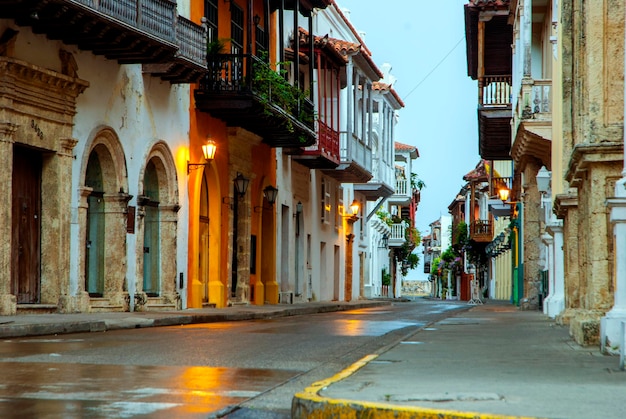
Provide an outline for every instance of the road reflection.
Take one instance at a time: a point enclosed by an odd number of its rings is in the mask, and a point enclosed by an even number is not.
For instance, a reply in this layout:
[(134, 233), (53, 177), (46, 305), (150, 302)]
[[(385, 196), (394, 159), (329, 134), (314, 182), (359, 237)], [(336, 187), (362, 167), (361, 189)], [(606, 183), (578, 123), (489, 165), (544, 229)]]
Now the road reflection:
[(10, 362), (0, 363), (2, 374), (0, 381), (0, 417), (9, 419), (29, 417), (50, 419), (55, 418), (158, 418), (206, 418), (209, 413), (243, 401), (295, 376), (298, 372), (281, 370), (199, 367), (175, 367), (42, 363), (30, 364)]

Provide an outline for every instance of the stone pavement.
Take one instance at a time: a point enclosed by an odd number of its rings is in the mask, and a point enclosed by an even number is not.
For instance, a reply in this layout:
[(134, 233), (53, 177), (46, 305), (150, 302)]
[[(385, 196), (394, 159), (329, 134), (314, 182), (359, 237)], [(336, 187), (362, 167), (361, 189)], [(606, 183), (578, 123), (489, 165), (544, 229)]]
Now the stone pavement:
[[(538, 311), (519, 311), (509, 303), (489, 302), (430, 325), (369, 356), (333, 377), (312, 385), (294, 396), (292, 410), (293, 418), (386, 418), (478, 418), (483, 419), (516, 417), (545, 418), (596, 419), (626, 418), (626, 372), (619, 371), (619, 357), (602, 355), (597, 347), (583, 348), (573, 342), (566, 327), (559, 326)], [(220, 309), (203, 309), (163, 312), (51, 314), (0, 316), (0, 338), (4, 338), (134, 328), (270, 318), (373, 307), (390, 304), (391, 300), (363, 300), (354, 302), (308, 303), (289, 305), (241, 305)]]
[(331, 378), (315, 383), (293, 398), (292, 418), (478, 418), (482, 419), (519, 417), (566, 418), (571, 419), (626, 418), (626, 372), (619, 371), (619, 357), (602, 355), (597, 347), (581, 348), (569, 338), (568, 327), (558, 326), (539, 311), (519, 311), (509, 303), (490, 302), (433, 324), (362, 360)]

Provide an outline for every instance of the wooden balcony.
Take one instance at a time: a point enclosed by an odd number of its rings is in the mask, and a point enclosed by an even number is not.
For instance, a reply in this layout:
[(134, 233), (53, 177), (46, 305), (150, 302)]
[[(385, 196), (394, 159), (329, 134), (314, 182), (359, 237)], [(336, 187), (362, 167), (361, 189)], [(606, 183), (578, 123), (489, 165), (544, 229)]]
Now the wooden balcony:
[(272, 147), (307, 147), (315, 144), (317, 137), (314, 131), (314, 106), (308, 99), (304, 99), (300, 90), (289, 84), (258, 57), (248, 54), (219, 54), (208, 58), (208, 69), (200, 84), (199, 88), (194, 92), (196, 108), (223, 120), (230, 126), (241, 127), (263, 138), (263, 141)]
[(342, 183), (367, 183), (372, 177), (372, 151), (370, 147), (364, 143), (354, 135), (349, 135), (345, 132), (340, 132), (340, 164), (335, 170), (324, 170), (324, 174), (332, 177)]
[(493, 237), (493, 224), (488, 220), (475, 220), (470, 223), (469, 227), (469, 231), (470, 239), (475, 241), (484, 243), (491, 242)]
[(189, 43), (189, 37), (197, 38), (205, 32), (200, 26), (187, 22), (177, 15), (175, 2), (168, 0), (0, 0), (0, 18), (13, 19), (18, 25), (31, 27), (34, 33), (43, 35), (52, 40), (59, 40), (68, 45), (77, 45), (80, 49), (92, 52), (123, 64), (176, 63), (173, 67), (181, 75), (171, 78), (171, 82), (191, 82), (182, 75), (191, 73), (192, 79), (199, 77), (192, 69), (205, 68), (204, 54), (206, 42), (204, 39)]
[(479, 105), (478, 112), (479, 134), (479, 154), (483, 159), (492, 160), (507, 160), (511, 159), (510, 155), (511, 147), (511, 122), (512, 116), (511, 93), (511, 75), (505, 76), (485, 76), (479, 80)]
[(312, 169), (333, 169), (339, 165), (339, 132), (333, 129), (321, 121), (318, 121), (318, 139), (316, 144), (305, 148), (294, 154), (292, 158), (301, 164)]

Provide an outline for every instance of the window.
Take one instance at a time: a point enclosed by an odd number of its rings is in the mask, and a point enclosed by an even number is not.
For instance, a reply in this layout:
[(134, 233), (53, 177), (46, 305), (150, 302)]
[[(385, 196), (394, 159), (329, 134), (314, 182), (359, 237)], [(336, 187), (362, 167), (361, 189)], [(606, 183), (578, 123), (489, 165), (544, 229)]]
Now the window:
[(335, 189), (335, 199), (337, 210), (335, 213), (335, 228), (338, 229), (342, 226), (342, 218), (344, 210), (343, 199), (343, 188), (340, 186)]
[(218, 34), (218, 8), (217, 4), (218, 0), (205, 0), (205, 14), (208, 34), (207, 32), (208, 43), (217, 40)]
[(332, 207), (331, 198), (331, 184), (327, 179), (322, 178), (321, 187), (321, 194), (320, 198), (321, 206), (321, 219), (322, 223), (327, 224), (331, 223), (331, 211)]
[(257, 25), (255, 28), (255, 49), (256, 47), (255, 54), (260, 57), (262, 51), (268, 51), (267, 43), (268, 45), (265, 29)]
[(234, 54), (239, 54), (243, 53), (244, 35), (244, 17), (243, 10), (238, 6), (234, 3), (231, 2), (231, 52)]

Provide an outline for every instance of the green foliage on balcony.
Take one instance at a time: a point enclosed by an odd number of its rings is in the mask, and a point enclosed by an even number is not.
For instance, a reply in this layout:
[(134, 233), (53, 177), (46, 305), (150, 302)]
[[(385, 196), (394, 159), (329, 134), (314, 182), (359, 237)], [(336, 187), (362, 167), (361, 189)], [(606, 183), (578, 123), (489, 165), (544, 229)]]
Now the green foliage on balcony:
[[(266, 112), (268, 115), (272, 114), (270, 107), (275, 106), (279, 107), (299, 121), (308, 126), (312, 126), (314, 121), (315, 115), (313, 107), (307, 105), (308, 92), (304, 92), (298, 88), (290, 84), (286, 79), (287, 71), (284, 69), (291, 63), (287, 62), (278, 62), (274, 67), (280, 69), (277, 71), (265, 62), (267, 54), (263, 53), (260, 59), (254, 60), (252, 66), (252, 90), (259, 97), (266, 107)], [(287, 121), (287, 128), (294, 133), (295, 130), (291, 121)], [(302, 137), (301, 142), (307, 141)]]

